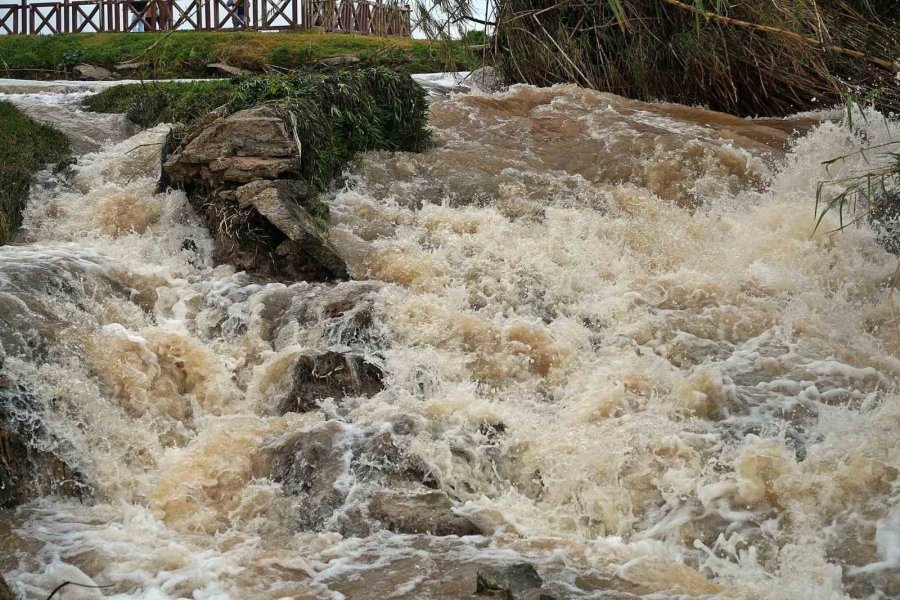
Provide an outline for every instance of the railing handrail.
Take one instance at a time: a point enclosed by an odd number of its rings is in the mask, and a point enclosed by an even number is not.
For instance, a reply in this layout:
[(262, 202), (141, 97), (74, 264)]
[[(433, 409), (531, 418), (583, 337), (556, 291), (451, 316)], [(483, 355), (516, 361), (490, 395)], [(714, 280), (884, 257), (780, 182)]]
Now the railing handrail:
[(243, 0), (242, 10), (236, 7), (232, 0), (0, 0), (0, 34), (45, 34), (91, 32), (126, 32), (144, 29), (153, 30), (266, 30), (312, 28), (386, 36), (411, 37), (411, 8), (409, 4), (399, 4), (382, 0)]

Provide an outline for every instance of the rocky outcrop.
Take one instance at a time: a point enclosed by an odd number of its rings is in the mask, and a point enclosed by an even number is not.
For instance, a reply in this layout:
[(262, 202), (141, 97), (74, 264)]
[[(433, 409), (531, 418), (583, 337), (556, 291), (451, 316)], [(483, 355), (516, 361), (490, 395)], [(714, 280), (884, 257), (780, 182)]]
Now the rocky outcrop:
[[(211, 119), (203, 119), (187, 131), (180, 145), (165, 166), (173, 180), (192, 186), (202, 183), (212, 187), (228, 182), (246, 183), (248, 174), (260, 179), (271, 179), (290, 173), (292, 168), (299, 168), (299, 148), (281, 111), (275, 105), (268, 104), (237, 112), (228, 116), (211, 115)], [(238, 168), (230, 170), (236, 163)]]
[(555, 596), (543, 589), (543, 581), (532, 565), (525, 562), (499, 567), (484, 567), (477, 570), (475, 595), (510, 600), (556, 600)]
[(348, 278), (347, 268), (328, 238), (327, 225), (328, 207), (316, 198), (316, 190), (299, 179), (302, 143), (287, 112), (277, 105), (266, 104), (226, 116), (214, 113), (199, 121), (187, 131), (164, 165), (164, 178), (186, 190), (192, 203), (204, 218), (216, 242), (215, 259), (253, 273), (287, 280), (331, 280)]
[(299, 357), (294, 367), (292, 389), (282, 403), (280, 412), (306, 412), (317, 408), (317, 401), (327, 398), (341, 399), (346, 396), (361, 397), (371, 397), (383, 389), (383, 373), (380, 368), (370, 362), (361, 354), (348, 352), (344, 353), (330, 351), (321, 353), (307, 354)]

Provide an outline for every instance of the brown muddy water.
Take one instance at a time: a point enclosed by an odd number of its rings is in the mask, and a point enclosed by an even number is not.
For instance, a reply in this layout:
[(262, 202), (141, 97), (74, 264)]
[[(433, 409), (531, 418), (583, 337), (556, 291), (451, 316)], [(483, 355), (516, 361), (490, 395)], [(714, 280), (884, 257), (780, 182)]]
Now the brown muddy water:
[[(28, 389), (34, 401), (15, 417), (41, 426), (42, 440), (81, 476), (81, 498), (46, 497), (0, 515), (0, 570), (24, 598), (39, 599), (65, 579), (110, 588), (65, 588), (63, 598), (221, 599), (471, 599), (479, 567), (531, 562), (557, 598), (729, 598), (807, 600), (900, 597), (900, 323), (888, 284), (897, 266), (864, 226), (829, 235), (833, 219), (813, 235), (816, 184), (827, 177), (822, 161), (900, 136), (900, 123), (870, 117), (861, 136), (821, 114), (771, 121), (746, 121), (688, 107), (646, 104), (566, 86), (440, 98), (431, 105), (436, 147), (420, 155), (370, 153), (351, 166), (346, 184), (331, 194), (331, 234), (361, 284), (264, 283), (210, 262), (211, 242), (180, 192), (153, 195), (163, 126), (135, 134), (121, 118), (80, 113), (77, 94), (17, 95), (12, 99), (77, 136), (82, 157), (69, 174), (38, 176), (20, 243), (0, 249), (4, 375)], [(297, 357), (321, 350), (357, 351), (385, 372), (385, 388), (371, 398), (324, 398), (316, 411), (281, 414)], [(409, 485), (409, 471), (452, 499), (454, 512), (476, 524), (482, 535), (443, 536), (391, 534), (369, 509), (379, 491)], [(277, 477), (282, 447), (316, 439), (309, 465)], [(864, 168), (862, 156), (832, 166), (834, 177)]]

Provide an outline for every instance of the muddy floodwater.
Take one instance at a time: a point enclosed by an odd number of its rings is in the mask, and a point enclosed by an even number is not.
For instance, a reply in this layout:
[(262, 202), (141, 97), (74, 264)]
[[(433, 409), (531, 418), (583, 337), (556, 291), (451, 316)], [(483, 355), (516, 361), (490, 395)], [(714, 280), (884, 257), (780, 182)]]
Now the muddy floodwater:
[[(560, 600), (699, 597), (801, 600), (900, 598), (900, 297), (889, 288), (898, 260), (881, 249), (866, 225), (831, 234), (838, 220), (829, 216), (813, 235), (817, 182), (858, 172), (871, 159), (853, 151), (900, 138), (900, 123), (873, 114), (854, 134), (830, 112), (776, 120), (744, 120), (684, 106), (646, 104), (570, 86), (541, 89), (519, 85), (506, 92), (458, 94), (432, 100), (430, 121), (436, 146), (421, 154), (374, 152), (359, 157), (328, 197), (331, 239), (351, 268), (353, 282), (265, 282), (212, 262), (212, 240), (180, 191), (154, 194), (165, 125), (139, 132), (120, 116), (83, 113), (77, 103), (87, 92), (20, 93), (7, 97), (73, 137), (79, 162), (65, 171), (37, 175), (19, 242), (0, 248), (0, 334), (3, 381), (16, 383), (9, 417), (30, 427), (36, 444), (65, 463), (67, 476), (49, 495), (0, 513), (0, 571), (25, 599), (43, 599), (64, 580), (105, 588), (66, 587), (64, 599), (471, 599), (478, 570), (527, 561), (541, 574), (545, 591)], [(319, 397), (302, 411), (290, 409), (299, 360), (350, 353), (380, 375), (363, 393)], [(397, 493), (432, 499), (415, 514), (432, 525), (431, 533), (397, 533), (388, 506)], [(850, 153), (827, 174), (823, 161)]]

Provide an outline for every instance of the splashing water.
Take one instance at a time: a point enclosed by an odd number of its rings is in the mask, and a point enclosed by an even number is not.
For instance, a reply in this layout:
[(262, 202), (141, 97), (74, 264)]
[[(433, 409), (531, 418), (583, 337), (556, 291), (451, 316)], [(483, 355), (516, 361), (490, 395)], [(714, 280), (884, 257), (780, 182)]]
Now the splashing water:
[[(900, 392), (900, 327), (888, 283), (897, 265), (863, 226), (831, 235), (828, 221), (813, 235), (816, 182), (827, 178), (822, 161), (858, 149), (863, 141), (823, 114), (752, 122), (688, 107), (644, 104), (571, 86), (540, 89), (519, 86), (495, 95), (472, 94), (434, 100), (431, 119), (437, 146), (422, 154), (369, 153), (356, 161), (343, 188), (330, 194), (332, 238), (360, 282), (329, 284), (261, 282), (211, 262), (212, 244), (181, 192), (153, 195), (163, 126), (126, 138), (109, 134), (111, 119), (68, 109), (55, 122), (77, 115), (85, 139), (106, 138), (65, 175), (42, 174), (32, 194), (21, 244), (0, 248), (3, 374), (28, 390), (33, 401), (15, 417), (41, 425), (44, 443), (81, 476), (82, 499), (50, 496), (0, 514), (0, 568), (27, 598), (42, 598), (65, 579), (108, 589), (66, 588), (65, 598), (470, 598), (478, 566), (528, 560), (559, 598), (700, 597), (812, 599), (900, 596)], [(366, 475), (413, 463), (484, 535), (463, 537), (394, 534), (366, 515), (368, 499), (394, 480)], [(285, 413), (279, 408), (291, 385), (291, 367), (301, 353), (326, 350), (361, 352), (386, 373), (384, 389), (370, 398), (334, 398), (309, 413)], [(333, 442), (339, 500), (311, 503), (290, 491), (298, 482), (274, 476), (283, 444), (312, 439)], [(869, 145), (898, 137), (900, 124), (872, 118), (865, 133)], [(833, 165), (833, 176), (861, 169), (863, 157)], [(61, 98), (24, 95), (17, 101), (38, 107)], [(371, 441), (388, 434), (390, 453)]]

